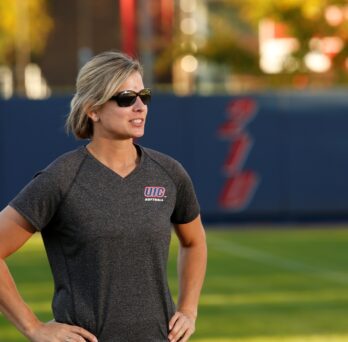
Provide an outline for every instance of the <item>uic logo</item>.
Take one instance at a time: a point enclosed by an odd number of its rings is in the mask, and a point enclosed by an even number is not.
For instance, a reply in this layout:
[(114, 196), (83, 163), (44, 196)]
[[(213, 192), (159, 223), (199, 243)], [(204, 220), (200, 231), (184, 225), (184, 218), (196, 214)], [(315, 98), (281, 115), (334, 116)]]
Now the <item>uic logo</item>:
[(163, 198), (165, 195), (165, 189), (164, 187), (156, 186), (146, 186), (144, 190), (144, 196), (147, 198)]

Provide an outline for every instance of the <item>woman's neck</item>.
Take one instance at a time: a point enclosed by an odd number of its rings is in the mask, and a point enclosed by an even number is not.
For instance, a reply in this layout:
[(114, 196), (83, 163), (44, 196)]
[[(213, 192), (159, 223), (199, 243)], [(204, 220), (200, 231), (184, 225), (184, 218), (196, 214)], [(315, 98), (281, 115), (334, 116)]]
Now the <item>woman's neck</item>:
[(93, 140), (87, 145), (88, 151), (97, 159), (102, 163), (111, 169), (115, 172), (122, 176), (126, 176), (135, 169), (139, 162), (139, 158), (136, 147), (134, 145), (132, 139), (121, 141), (115, 141), (103, 139)]

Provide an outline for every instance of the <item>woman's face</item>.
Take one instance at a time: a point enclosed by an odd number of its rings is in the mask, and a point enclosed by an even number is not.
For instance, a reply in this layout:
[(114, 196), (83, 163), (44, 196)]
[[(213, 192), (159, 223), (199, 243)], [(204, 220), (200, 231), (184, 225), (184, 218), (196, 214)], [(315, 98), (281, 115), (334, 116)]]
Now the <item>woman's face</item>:
[[(148, 107), (137, 96), (135, 103), (128, 107), (119, 107), (115, 100), (110, 100), (97, 110), (95, 112), (89, 113), (89, 115), (93, 121), (94, 129), (93, 139), (99, 137), (110, 139), (125, 140), (134, 138), (138, 138), (144, 135), (145, 124)], [(117, 93), (127, 90), (138, 92), (144, 88), (144, 85), (140, 73), (134, 72), (120, 87)]]

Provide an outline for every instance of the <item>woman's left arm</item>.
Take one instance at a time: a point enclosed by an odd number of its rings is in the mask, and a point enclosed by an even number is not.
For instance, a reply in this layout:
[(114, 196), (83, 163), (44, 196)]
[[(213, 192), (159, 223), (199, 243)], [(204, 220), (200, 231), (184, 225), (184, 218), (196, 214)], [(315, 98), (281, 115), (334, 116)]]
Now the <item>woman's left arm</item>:
[(178, 261), (179, 289), (179, 293), (176, 313), (171, 319), (169, 323), (170, 333), (168, 337), (171, 342), (175, 342), (180, 340), (180, 342), (186, 342), (195, 330), (195, 323), (197, 316), (197, 311), (199, 298), (205, 275), (207, 260), (207, 251), (205, 233), (200, 216), (190, 222), (185, 224), (176, 224), (174, 227), (180, 242)]

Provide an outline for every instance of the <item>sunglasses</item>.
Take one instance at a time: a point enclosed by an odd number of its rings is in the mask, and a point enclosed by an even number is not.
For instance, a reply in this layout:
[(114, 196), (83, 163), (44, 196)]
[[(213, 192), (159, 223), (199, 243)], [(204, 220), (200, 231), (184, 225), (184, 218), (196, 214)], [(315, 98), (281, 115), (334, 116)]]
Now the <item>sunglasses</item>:
[(132, 90), (125, 90), (110, 98), (110, 100), (114, 100), (118, 105), (120, 107), (128, 107), (132, 105), (136, 102), (136, 98), (139, 96), (142, 102), (146, 105), (150, 103), (151, 99), (151, 89), (147, 88), (145, 88), (137, 92), (136, 92)]

